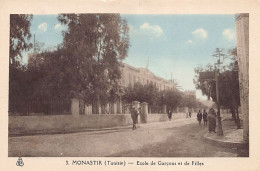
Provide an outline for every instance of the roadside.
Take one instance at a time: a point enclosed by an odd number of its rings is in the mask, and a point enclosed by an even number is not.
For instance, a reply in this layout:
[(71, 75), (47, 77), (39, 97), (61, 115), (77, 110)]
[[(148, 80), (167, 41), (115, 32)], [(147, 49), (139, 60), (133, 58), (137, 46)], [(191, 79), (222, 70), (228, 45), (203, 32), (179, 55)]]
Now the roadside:
[[(137, 130), (132, 130), (131, 126), (122, 128), (123, 129), (117, 128), (103, 129), (98, 131), (70, 133), (66, 134), (42, 135), (29, 136), (9, 137), (8, 154), (9, 157), (18, 156), (25, 156), (30, 157), (34, 156), (41, 157), (56, 157), (60, 156), (73, 157), (88, 157), (111, 156), (115, 154), (127, 151), (138, 151), (141, 149), (165, 142), (170, 137), (174, 135), (173, 133), (184, 126), (192, 125), (192, 124), (196, 123), (196, 119), (188, 119), (179, 119), (170, 121), (162, 122), (156, 122), (144, 124), (138, 124)], [(164, 153), (163, 151), (158, 153)], [(174, 132), (171, 130), (175, 130)]]
[[(48, 135), (61, 134), (65, 134), (81, 132), (93, 132), (97, 131), (116, 130), (132, 129), (132, 124), (131, 121), (128, 125), (118, 126), (111, 127), (97, 128), (81, 127), (76, 128), (76, 127), (68, 129), (67, 128), (59, 129), (41, 129), (43, 130), (32, 129), (28, 130), (24, 129), (20, 129), (17, 131), (10, 131), (9, 129), (8, 136), (11, 137), (27, 136), (42, 135)], [(172, 119), (173, 120), (186, 119), (186, 114), (184, 113), (177, 113), (179, 114), (174, 113)], [(138, 125), (144, 127), (147, 125), (159, 122), (165, 122), (169, 120), (167, 119), (165, 120), (163, 120), (154, 122), (154, 121), (146, 123), (141, 124), (140, 122)], [(192, 118), (196, 117), (196, 114), (193, 113)], [(152, 116), (155, 114), (150, 114), (148, 115)]]
[(246, 153), (238, 149), (217, 146), (213, 144), (205, 142), (203, 136), (207, 131), (207, 126), (199, 126), (195, 116), (192, 118), (186, 118), (163, 122), (157, 122), (145, 124), (138, 124), (138, 128), (132, 131), (131, 127), (103, 129), (98, 131), (82, 132), (67, 134), (44, 135), (9, 137), (8, 144), (8, 156), (11, 157), (17, 156), (38, 157), (239, 157), (244, 157)]
[[(223, 136), (217, 136), (217, 134), (213, 132), (206, 132), (204, 135), (204, 139), (208, 142), (212, 144), (217, 146), (221, 146), (230, 148), (235, 149), (241, 149), (244, 154), (241, 155), (245, 156), (249, 156), (249, 144), (243, 141), (243, 129), (237, 129), (236, 123), (232, 120), (232, 118), (231, 114), (227, 115), (227, 114), (221, 117), (223, 118), (222, 123)], [(243, 126), (241, 123), (241, 128), (243, 128)]]

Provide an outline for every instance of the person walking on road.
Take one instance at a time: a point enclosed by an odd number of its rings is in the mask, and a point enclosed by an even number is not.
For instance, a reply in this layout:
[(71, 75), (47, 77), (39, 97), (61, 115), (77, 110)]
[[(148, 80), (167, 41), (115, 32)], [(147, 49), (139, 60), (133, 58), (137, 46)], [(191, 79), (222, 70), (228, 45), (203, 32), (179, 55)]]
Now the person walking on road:
[(207, 113), (204, 108), (203, 115), (204, 126), (207, 125)]
[(197, 119), (199, 123), (199, 125), (201, 125), (202, 115), (201, 111), (199, 109), (199, 112), (197, 114)]
[(138, 115), (138, 109), (137, 111), (135, 106), (132, 106), (130, 110), (131, 116), (133, 122), (133, 126), (132, 129), (135, 130), (136, 128), (137, 121)]
[(189, 116), (191, 119), (191, 112), (189, 112)]
[(168, 110), (168, 116), (170, 122), (172, 118), (172, 111), (170, 110)]

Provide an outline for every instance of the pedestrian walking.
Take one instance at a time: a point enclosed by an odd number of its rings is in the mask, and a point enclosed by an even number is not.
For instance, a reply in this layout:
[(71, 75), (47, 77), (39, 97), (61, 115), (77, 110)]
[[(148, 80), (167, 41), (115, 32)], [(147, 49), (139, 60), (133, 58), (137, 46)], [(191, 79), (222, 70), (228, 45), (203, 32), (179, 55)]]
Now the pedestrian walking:
[(191, 119), (191, 112), (189, 112), (189, 116)]
[(208, 119), (207, 115), (208, 115), (205, 109), (204, 108), (203, 115), (204, 126), (207, 125), (207, 117)]
[(168, 116), (170, 122), (172, 118), (172, 111), (170, 110), (168, 110)]
[(202, 115), (201, 111), (199, 109), (199, 112), (197, 114), (197, 119), (199, 123), (199, 125), (201, 125)]
[(213, 131), (214, 132), (216, 133), (215, 129), (216, 127), (216, 113), (214, 109), (212, 107), (209, 111), (208, 118), (209, 123), (208, 127), (209, 125), (208, 129), (209, 127), (209, 132)]
[(137, 111), (135, 106), (132, 106), (130, 109), (131, 116), (133, 123), (133, 125), (132, 129), (135, 130), (136, 128), (137, 121), (138, 117), (138, 109)]

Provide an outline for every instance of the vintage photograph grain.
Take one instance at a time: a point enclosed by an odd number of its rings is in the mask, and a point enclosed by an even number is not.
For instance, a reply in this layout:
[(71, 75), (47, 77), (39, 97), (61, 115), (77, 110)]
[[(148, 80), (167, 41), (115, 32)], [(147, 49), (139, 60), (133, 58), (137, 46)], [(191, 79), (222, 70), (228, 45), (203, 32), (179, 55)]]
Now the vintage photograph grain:
[[(187, 14), (152, 14), (88, 13), (66, 13), (57, 15), (21, 14), (10, 14), (9, 64), (8, 135), (8, 157), (19, 157), (19, 166), (24, 164), (21, 157), (249, 157), (249, 13), (235, 14), (199, 14), (195, 15)], [(158, 161), (158, 165), (174, 165), (174, 162)], [(193, 160), (192, 165), (204, 165), (200, 160)], [(100, 164), (104, 161), (85, 161)], [(111, 161), (105, 161), (111, 165), (117, 165)]]

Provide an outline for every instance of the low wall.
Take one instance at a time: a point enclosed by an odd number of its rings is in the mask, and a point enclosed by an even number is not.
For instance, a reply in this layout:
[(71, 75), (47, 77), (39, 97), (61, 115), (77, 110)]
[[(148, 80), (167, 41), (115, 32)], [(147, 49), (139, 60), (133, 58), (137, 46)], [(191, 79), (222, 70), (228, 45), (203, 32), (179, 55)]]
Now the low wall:
[(149, 123), (153, 122), (157, 122), (168, 121), (168, 115), (166, 114), (148, 114), (147, 117), (147, 122)]
[[(113, 127), (131, 125), (132, 121), (130, 114), (108, 114), (110, 115), (102, 114), (94, 114), (90, 115), (81, 115), (77, 116), (69, 115), (65, 115), (31, 116), (9, 116), (9, 135), (35, 134), (40, 133), (56, 133), (71, 132), (75, 132), (86, 129), (96, 129)], [(154, 122), (167, 121), (168, 119), (167, 114), (148, 114), (147, 119), (148, 122)], [(173, 113), (173, 119), (181, 118), (185, 118), (187, 116), (183, 113), (177, 113), (179, 114)]]
[[(173, 113), (172, 116), (173, 119), (179, 119), (186, 118), (187, 117), (187, 113)], [(195, 115), (195, 114), (194, 113), (194, 115)]]

